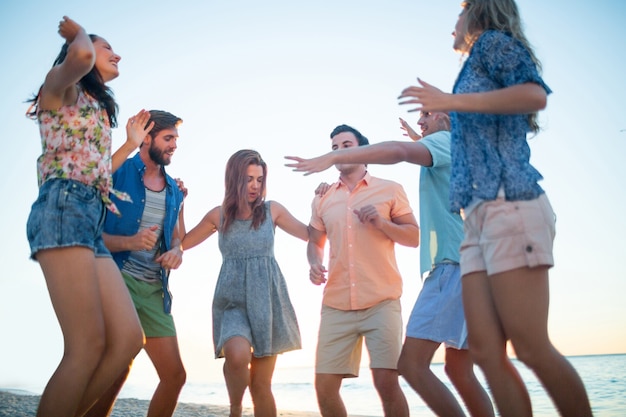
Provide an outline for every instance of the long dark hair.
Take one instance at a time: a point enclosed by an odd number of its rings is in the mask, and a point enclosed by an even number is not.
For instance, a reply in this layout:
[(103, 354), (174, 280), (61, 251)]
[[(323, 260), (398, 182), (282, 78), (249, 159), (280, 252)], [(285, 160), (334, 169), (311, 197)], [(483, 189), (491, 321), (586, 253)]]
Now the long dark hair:
[[(223, 219), (222, 232), (226, 232), (235, 219), (237, 214), (238, 208), (249, 204), (252, 211), (252, 222), (251, 227), (257, 229), (264, 221), (266, 216), (264, 206), (266, 191), (267, 167), (265, 163), (258, 152), (253, 150), (244, 149), (237, 152), (230, 157), (226, 165), (225, 178), (225, 196), (222, 205)], [(256, 200), (252, 203), (248, 203), (247, 192), (247, 185), (248, 181), (247, 172), (247, 168), (251, 165), (257, 165), (262, 167), (263, 171), (263, 178), (260, 193)]]
[[(82, 77), (78, 84), (82, 90), (97, 100), (101, 106), (106, 110), (109, 119), (110, 127), (117, 127), (117, 118), (118, 106), (115, 101), (113, 92), (104, 82), (100, 73), (94, 65), (89, 73)], [(27, 101), (31, 105), (27, 113), (27, 117), (35, 118), (37, 117), (39, 97), (41, 93), (42, 85), (37, 94)], [(62, 63), (66, 58), (69, 44), (65, 43), (62, 47), (60, 52), (53, 63), (53, 67)], [(89, 36), (92, 42), (100, 39), (97, 35), (91, 34)]]

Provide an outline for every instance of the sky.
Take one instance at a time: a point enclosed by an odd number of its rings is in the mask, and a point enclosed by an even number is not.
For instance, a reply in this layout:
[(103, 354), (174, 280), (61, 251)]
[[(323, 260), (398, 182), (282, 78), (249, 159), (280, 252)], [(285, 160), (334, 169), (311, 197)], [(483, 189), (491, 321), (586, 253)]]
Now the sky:
[[(60, 2), (6, 0), (0, 4), (0, 49), (4, 55), (0, 89), (0, 125), (4, 125), (5, 175), (0, 177), (0, 193), (5, 196), (1, 220), (0, 260), (5, 272), (0, 275), (0, 387), (41, 391), (62, 356), (62, 337), (38, 263), (30, 260), (25, 227), (30, 208), (37, 195), (35, 162), (41, 151), (38, 127), (24, 116), (27, 98), (37, 91), (63, 42), (56, 32), (59, 19), (66, 14), (91, 32), (104, 37), (121, 57), (119, 78), (110, 83), (120, 108), (120, 126), (112, 132), (115, 150), (125, 141), (125, 121), (142, 108), (167, 110), (183, 119), (178, 147), (167, 173), (183, 179), (190, 192), (184, 205), (188, 230), (223, 199), (224, 168), (228, 157), (241, 148), (258, 150), (269, 165), (267, 198), (281, 203), (302, 222), (308, 222), (313, 191), (320, 182), (334, 182), (338, 175), (334, 169), (306, 177), (284, 166), (286, 154), (312, 158), (330, 150), (329, 132), (343, 122), (357, 128), (374, 143), (386, 140), (404, 140), (397, 118), (402, 117), (415, 126), (417, 115), (398, 105), (397, 96), (418, 77), (450, 92), (462, 61), (452, 49), (452, 33), (461, 1), (357, 0), (278, 1), (233, 0), (124, 1), (90, 2), (67, 0)], [(555, 267), (551, 270), (549, 331), (555, 346), (566, 355), (626, 353), (626, 273), (620, 262), (626, 258), (626, 220), (623, 213), (626, 202), (626, 108), (625, 55), (617, 43), (626, 38), (626, 4), (621, 0), (599, 0), (592, 2), (519, 0), (527, 35), (543, 65), (543, 78), (553, 91), (540, 118), (543, 131), (531, 140), (531, 162), (545, 177), (542, 182), (556, 213)], [(170, 276), (174, 316), (189, 382), (220, 381), (222, 360), (214, 360), (211, 332), (211, 300), (221, 261), (216, 236), (185, 253), (183, 265)], [(301, 330), (304, 349), (279, 356), (277, 367), (313, 366), (322, 290), (309, 282), (305, 243), (279, 230), (276, 236), (275, 254), (286, 278)], [(397, 260), (405, 282), (402, 303), (405, 322), (421, 287), (418, 250), (397, 246)], [(413, 164), (369, 167), (371, 174), (402, 183), (417, 214), (419, 168)], [(140, 354), (130, 378), (156, 378), (144, 353)]]

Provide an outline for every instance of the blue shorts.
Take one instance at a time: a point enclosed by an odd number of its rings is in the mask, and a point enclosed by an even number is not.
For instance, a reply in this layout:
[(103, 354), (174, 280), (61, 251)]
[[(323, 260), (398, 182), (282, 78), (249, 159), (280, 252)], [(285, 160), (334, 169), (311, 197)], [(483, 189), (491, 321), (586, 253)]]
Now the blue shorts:
[(81, 246), (87, 247), (93, 250), (96, 257), (111, 257), (110, 253), (104, 244), (102, 237), (106, 209), (102, 201), (100, 193), (93, 187), (74, 180), (64, 179), (52, 179), (47, 181), (40, 187), (38, 199), (33, 203), (27, 224), (27, 234), (31, 251), (31, 258), (35, 259), (38, 251), (45, 249)]
[(423, 286), (409, 318), (405, 335), (412, 338), (429, 340), (440, 343), (444, 343), (446, 347), (450, 347), (458, 349), (468, 349), (467, 330), (463, 308), (462, 295), (462, 284), (459, 265), (455, 263), (438, 263), (424, 281)]

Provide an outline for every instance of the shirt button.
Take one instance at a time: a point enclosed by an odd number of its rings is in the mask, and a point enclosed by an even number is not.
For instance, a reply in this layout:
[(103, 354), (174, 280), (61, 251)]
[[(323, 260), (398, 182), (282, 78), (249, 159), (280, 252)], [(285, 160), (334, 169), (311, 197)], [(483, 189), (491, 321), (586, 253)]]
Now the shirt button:
[(478, 188), (477, 184), (473, 183), (472, 186), (473, 189), (477, 189)]
[(531, 253), (533, 249), (531, 245), (527, 245), (529, 246), (526, 246), (526, 252)]

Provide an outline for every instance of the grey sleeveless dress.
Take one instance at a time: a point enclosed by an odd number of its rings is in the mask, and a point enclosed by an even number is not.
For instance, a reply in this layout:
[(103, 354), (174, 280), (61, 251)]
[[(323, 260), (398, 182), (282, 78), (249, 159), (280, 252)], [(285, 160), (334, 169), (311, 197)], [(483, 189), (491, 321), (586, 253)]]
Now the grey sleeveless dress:
[(301, 339), (295, 312), (289, 298), (286, 282), (274, 257), (274, 226), (268, 201), (265, 205), (266, 219), (257, 230), (251, 228), (251, 220), (235, 220), (225, 234), (220, 232), (218, 238), (223, 261), (216, 285), (212, 308), (213, 318), (213, 335), (216, 358), (224, 357), (223, 348), (225, 342), (236, 336), (244, 337), (252, 344), (254, 357), (270, 356), (301, 348)]

